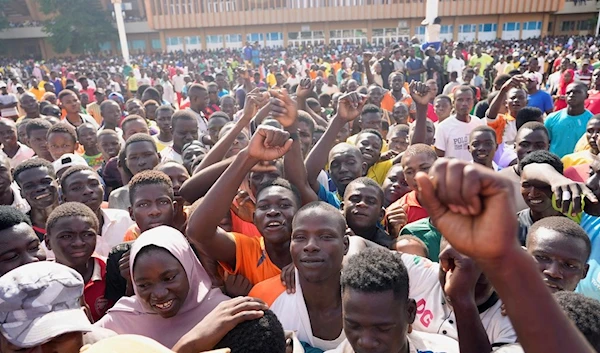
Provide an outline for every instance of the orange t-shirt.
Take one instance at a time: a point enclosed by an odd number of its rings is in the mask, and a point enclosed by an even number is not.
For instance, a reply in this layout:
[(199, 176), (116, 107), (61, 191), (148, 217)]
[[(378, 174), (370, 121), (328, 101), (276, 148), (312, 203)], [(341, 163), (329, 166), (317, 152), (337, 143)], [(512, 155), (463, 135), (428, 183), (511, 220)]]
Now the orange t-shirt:
[(261, 282), (255, 285), (249, 293), (248, 296), (261, 299), (270, 307), (281, 294), (285, 292), (286, 288), (281, 281), (280, 276), (276, 276)]
[(510, 114), (498, 114), (497, 118), (493, 121), (488, 121), (487, 125), (493, 129), (495, 130), (498, 145), (499, 143), (500, 145), (503, 141), (504, 132), (508, 121), (515, 120)]
[(230, 235), (234, 238), (236, 245), (236, 264), (235, 269), (230, 268), (226, 263), (219, 262), (220, 266), (227, 272), (232, 275), (242, 275), (248, 279), (253, 285), (272, 277), (279, 275), (282, 270), (274, 264), (270, 259), (265, 249), (263, 238), (250, 237), (239, 233), (231, 232)]
[[(381, 102), (381, 108), (391, 112), (393, 111), (393, 107), (396, 102), (397, 102), (395, 98), (390, 91), (390, 92), (386, 93), (383, 98)], [(416, 109), (413, 103), (412, 97), (408, 96), (410, 95), (405, 95), (400, 101), (407, 105), (408, 109), (409, 109), (409, 113), (413, 114), (416, 113)]]

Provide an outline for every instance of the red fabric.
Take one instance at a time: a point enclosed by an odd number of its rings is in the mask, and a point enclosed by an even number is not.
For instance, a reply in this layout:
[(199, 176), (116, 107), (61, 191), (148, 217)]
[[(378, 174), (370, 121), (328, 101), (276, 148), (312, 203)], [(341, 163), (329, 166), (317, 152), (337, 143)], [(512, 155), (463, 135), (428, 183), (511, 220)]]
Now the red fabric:
[(593, 113), (594, 114), (600, 114), (600, 92), (598, 92), (589, 95), (588, 99), (586, 99), (585, 104), (586, 109)]
[(101, 269), (101, 280), (91, 281), (85, 284), (84, 291), (84, 299), (87, 305), (89, 306), (94, 322), (99, 320), (114, 303), (104, 297), (106, 286), (106, 264), (104, 260), (98, 257), (92, 256)]
[[(566, 95), (567, 86), (571, 83), (575, 81), (574, 80), (575, 73), (573, 69), (567, 69), (561, 76), (559, 82), (558, 95), (562, 96)], [(567, 107), (566, 99), (562, 99), (560, 98), (556, 100), (555, 105), (555, 111), (558, 111)], [(565, 76), (568, 72), (571, 76), (571, 79), (567, 81), (566, 79), (565, 81)]]
[(432, 122), (438, 122), (439, 120), (438, 116), (437, 115), (434, 110), (433, 104), (429, 103), (428, 105), (427, 116)]
[(570, 167), (565, 170), (564, 171), (564, 176), (576, 182), (578, 182), (585, 183), (587, 180), (589, 176), (590, 166), (590, 164), (582, 164)]
[(417, 199), (416, 191), (411, 191), (395, 202), (401, 204), (406, 213), (407, 217), (407, 224), (425, 218), (429, 216), (426, 210), (422, 207)]

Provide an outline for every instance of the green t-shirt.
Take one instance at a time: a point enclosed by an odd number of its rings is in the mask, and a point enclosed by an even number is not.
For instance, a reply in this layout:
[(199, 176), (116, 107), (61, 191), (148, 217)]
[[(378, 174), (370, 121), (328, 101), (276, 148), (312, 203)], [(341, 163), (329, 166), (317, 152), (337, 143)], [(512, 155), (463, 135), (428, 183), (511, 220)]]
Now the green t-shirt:
[(102, 166), (103, 161), (102, 152), (98, 154), (93, 156), (89, 156), (85, 154), (81, 155), (87, 163), (89, 167), (90, 167), (96, 171)]
[(429, 255), (429, 259), (435, 262), (439, 262), (440, 244), (442, 236), (440, 232), (431, 224), (429, 217), (407, 224), (400, 232), (400, 235), (412, 235), (422, 240), (428, 248)]

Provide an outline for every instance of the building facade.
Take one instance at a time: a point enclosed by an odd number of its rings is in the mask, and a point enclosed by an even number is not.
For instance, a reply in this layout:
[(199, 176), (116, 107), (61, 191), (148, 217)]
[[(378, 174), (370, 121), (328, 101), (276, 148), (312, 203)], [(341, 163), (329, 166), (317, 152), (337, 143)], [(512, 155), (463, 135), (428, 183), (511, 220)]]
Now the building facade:
[[(425, 29), (420, 24), (425, 15), (425, 0), (122, 0), (126, 31), (131, 53), (224, 48), (240, 48), (248, 41), (265, 46), (279, 46), (350, 42), (359, 43), (378, 43), (401, 38), (424, 37)], [(465, 41), (503, 39), (524, 39), (538, 36), (586, 34), (593, 33), (599, 8), (596, 0), (439, 0), (438, 14), (442, 19), (442, 39)], [(0, 56), (34, 55), (40, 57), (52, 57), (57, 55), (47, 43), (40, 22), (46, 19), (38, 9), (36, 0), (14, 0), (4, 11), (14, 26), (0, 33), (0, 39), (4, 39), (5, 48), (0, 49)], [(118, 52), (118, 38), (107, 38), (101, 46), (103, 51)], [(110, 0), (99, 0), (107, 10), (112, 11)]]

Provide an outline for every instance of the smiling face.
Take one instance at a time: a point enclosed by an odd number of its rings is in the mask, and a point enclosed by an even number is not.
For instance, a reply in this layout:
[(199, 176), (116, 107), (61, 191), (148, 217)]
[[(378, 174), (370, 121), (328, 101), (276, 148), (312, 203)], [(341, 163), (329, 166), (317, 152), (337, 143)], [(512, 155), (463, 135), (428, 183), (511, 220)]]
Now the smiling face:
[(257, 196), (256, 207), (254, 215), (254, 223), (261, 234), (265, 239), (265, 241), (276, 244), (281, 244), (289, 242), (292, 230), (292, 221), (295, 214), (299, 207), (298, 200), (292, 191), (286, 188), (279, 186), (270, 186), (262, 190)]
[(293, 229), (290, 246), (290, 252), (294, 264), (299, 272), (301, 279), (313, 283), (318, 283), (335, 278), (339, 279), (343, 258), (347, 251), (349, 242), (345, 234), (345, 227), (344, 222), (339, 212), (333, 211), (337, 214), (330, 214), (328, 210), (316, 208), (300, 211), (293, 220)]
[(521, 193), (528, 207), (535, 213), (540, 214), (553, 209), (552, 200), (552, 191), (551, 186), (543, 182), (535, 180), (528, 180), (522, 177), (521, 180)]
[(72, 268), (80, 268), (85, 265), (93, 253), (96, 246), (97, 231), (94, 227), (93, 223), (90, 219), (80, 216), (66, 216), (58, 219), (50, 229), (47, 229), (46, 242), (48, 249), (53, 251), (56, 257), (57, 262)]
[(63, 186), (62, 193), (63, 201), (68, 202), (79, 202), (86, 205), (96, 213), (100, 208), (103, 200), (104, 188), (97, 173), (91, 170), (81, 170), (68, 176), (67, 179), (62, 181)]
[(171, 254), (167, 251), (161, 248), (152, 248), (137, 255), (133, 268), (133, 280), (138, 298), (144, 302), (153, 312), (159, 315), (163, 318), (169, 318), (175, 316), (184, 304), (190, 289), (189, 281), (185, 270), (179, 261)]
[(336, 186), (340, 195), (343, 195), (347, 185), (352, 181), (362, 176), (366, 169), (366, 164), (363, 160), (360, 150), (355, 147), (345, 143), (336, 146), (331, 151), (329, 157), (330, 162), (329, 167), (330, 175), (332, 180)]
[(11, 121), (7, 121), (7, 119), (0, 119), (0, 142), (3, 146), (8, 147), (17, 147), (17, 132), (16, 125)]
[(364, 162), (370, 167), (379, 161), (382, 146), (382, 142), (381, 138), (373, 133), (366, 132), (360, 133), (356, 141), (356, 146), (360, 149)]
[(21, 194), (33, 209), (44, 209), (58, 203), (58, 186), (55, 177), (51, 176), (47, 168), (45, 167), (36, 167), (24, 171), (19, 174), (16, 180), (21, 189)]
[(588, 251), (583, 240), (562, 234), (555, 230), (541, 227), (528, 236), (527, 247), (527, 252), (532, 255), (537, 264), (543, 279), (551, 292), (564, 291), (574, 291), (581, 279), (585, 278), (589, 266), (586, 264)]
[(0, 231), (0, 276), (16, 268), (26, 264), (39, 261), (45, 258), (40, 247), (40, 241), (30, 225), (26, 223), (21, 223)]
[(132, 219), (136, 222), (141, 232), (163, 225), (171, 226), (173, 224), (174, 212), (174, 203), (170, 196), (171, 191), (167, 185), (152, 184), (141, 185), (136, 188), (129, 211)]
[(487, 131), (477, 131), (472, 133), (470, 137), (471, 141), (469, 143), (468, 148), (473, 158), (473, 162), (482, 165), (487, 166), (491, 165), (497, 146), (495, 136), (491, 132)]

